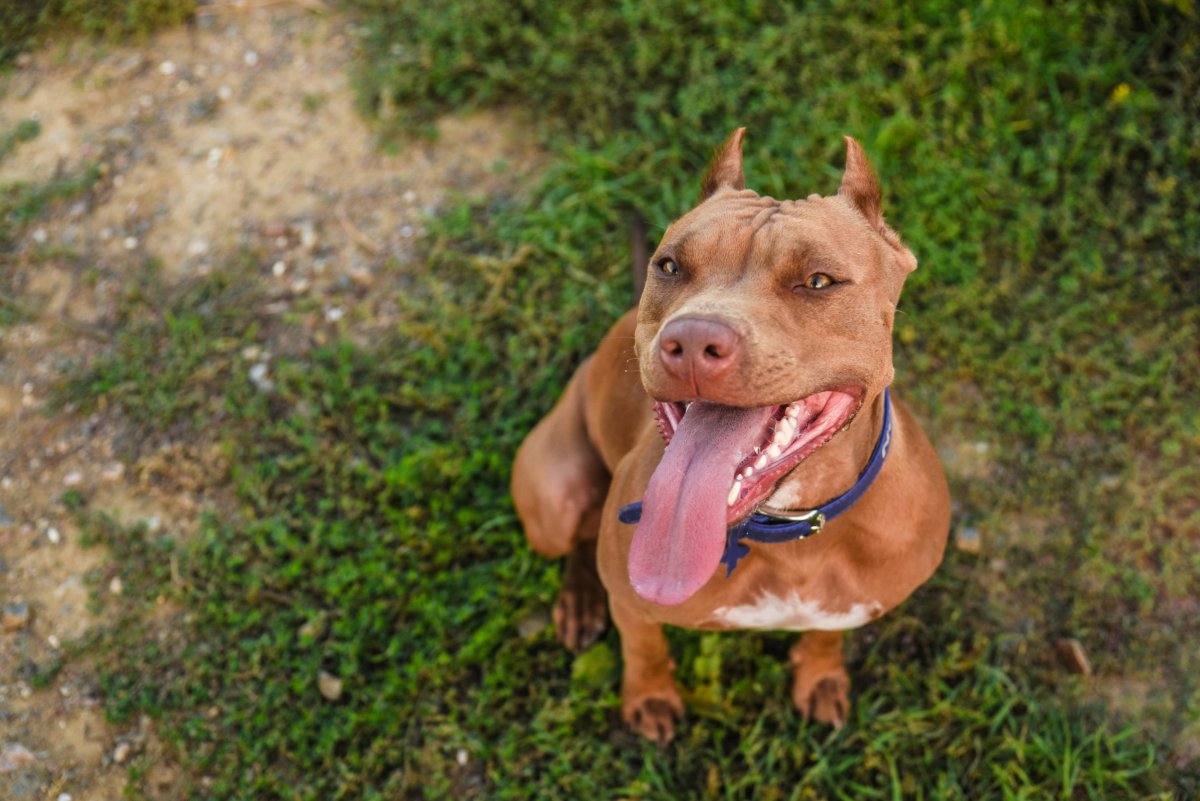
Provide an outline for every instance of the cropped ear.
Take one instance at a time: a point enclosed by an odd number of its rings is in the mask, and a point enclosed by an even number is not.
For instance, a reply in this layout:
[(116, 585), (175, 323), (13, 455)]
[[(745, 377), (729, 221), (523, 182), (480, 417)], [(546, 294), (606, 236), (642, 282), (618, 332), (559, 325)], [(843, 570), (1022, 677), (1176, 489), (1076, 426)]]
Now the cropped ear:
[(738, 190), (745, 189), (745, 182), (742, 161), (742, 143), (746, 129), (742, 127), (734, 131), (715, 155), (702, 184), (700, 198), (701, 202), (709, 198), (723, 185), (728, 185)]
[(844, 197), (864, 216), (874, 229), (878, 230), (885, 225), (882, 214), (881, 201), (881, 191), (874, 171), (862, 147), (853, 137), (844, 136), (847, 152), (845, 169), (838, 194)]
[(865, 218), (873, 229), (879, 233), (900, 255), (902, 264), (910, 271), (916, 267), (915, 257), (902, 243), (898, 235), (886, 223), (882, 214), (881, 190), (875, 173), (862, 147), (853, 137), (844, 136), (847, 152), (845, 168), (838, 195), (847, 199)]

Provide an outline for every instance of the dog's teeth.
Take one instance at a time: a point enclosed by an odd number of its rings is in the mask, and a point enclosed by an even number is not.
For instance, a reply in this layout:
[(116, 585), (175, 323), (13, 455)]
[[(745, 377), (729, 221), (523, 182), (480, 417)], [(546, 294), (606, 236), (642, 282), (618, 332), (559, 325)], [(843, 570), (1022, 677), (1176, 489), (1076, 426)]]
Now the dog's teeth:
[(732, 506), (736, 503), (740, 495), (742, 487), (742, 483), (740, 479), (734, 482), (731, 488), (728, 498), (727, 505)]
[(743, 471), (743, 478), (747, 479), (751, 477), (755, 469), (755, 466), (746, 466)]
[(762, 453), (756, 461), (751, 469), (760, 470), (765, 467), (769, 460), (767, 453)]
[(772, 443), (765, 452), (765, 455), (772, 460), (777, 459), (781, 453), (781, 448), (776, 444)]
[(796, 425), (790, 418), (784, 418), (779, 424), (775, 433), (774, 442), (782, 446), (787, 444), (792, 438), (796, 431)]
[(794, 419), (799, 416), (799, 408), (794, 404), (789, 404), (786, 409), (786, 416), (789, 418)]

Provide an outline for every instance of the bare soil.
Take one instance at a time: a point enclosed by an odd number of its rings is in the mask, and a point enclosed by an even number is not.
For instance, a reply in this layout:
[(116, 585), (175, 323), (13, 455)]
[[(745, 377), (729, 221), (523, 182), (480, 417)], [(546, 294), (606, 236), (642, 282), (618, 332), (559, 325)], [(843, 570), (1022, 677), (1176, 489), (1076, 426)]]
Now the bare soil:
[(131, 759), (149, 768), (142, 789), (152, 797), (173, 797), (179, 778), (146, 719), (121, 726), (106, 723), (94, 666), (74, 656), (57, 675), (49, 668), (113, 619), (95, 599), (124, 592), (103, 549), (83, 547), (61, 496), (75, 487), (120, 519), (187, 535), (201, 509), (220, 502), (217, 456), (202, 445), (163, 441), (128, 458), (121, 419), (103, 411), (88, 417), (49, 411), (46, 398), (66, 365), (79, 363), (102, 349), (119, 297), (153, 259), (169, 282), (200, 275), (245, 252), (281, 316), (303, 299), (351, 336), (366, 337), (395, 319), (391, 298), (412, 280), (412, 244), (422, 231), (422, 221), (453, 197), (509, 191), (542, 164), (541, 155), (508, 117), (494, 112), (442, 120), (436, 141), (412, 141), (393, 154), (381, 151), (370, 127), (355, 110), (346, 67), (354, 48), (353, 26), (342, 18), (287, 4), (209, 5), (185, 28), (163, 32), (140, 46), (113, 48), (82, 42), (33, 55), (20, 70), (0, 78), (0, 131), (30, 117), (40, 121), (42, 133), (0, 163), (0, 186), (16, 181), (40, 183), (99, 165), (100, 183), (89, 199), (67, 204), (23, 230), (16, 253), (2, 259), (9, 300), (32, 312), (32, 318), (0, 330), (0, 604), (26, 604), (29, 620), (15, 629), (0, 628), (0, 797), (7, 799), (118, 799), (126, 785)]

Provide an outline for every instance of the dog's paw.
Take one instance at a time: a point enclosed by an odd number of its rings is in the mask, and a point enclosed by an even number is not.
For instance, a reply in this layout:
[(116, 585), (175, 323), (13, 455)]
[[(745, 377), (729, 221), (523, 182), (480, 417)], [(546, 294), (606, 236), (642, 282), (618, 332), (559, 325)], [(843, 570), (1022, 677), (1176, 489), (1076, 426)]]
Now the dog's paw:
[(596, 641), (605, 629), (607, 620), (607, 599), (603, 588), (597, 580), (593, 586), (584, 586), (564, 587), (560, 592), (553, 609), (553, 618), (558, 638), (568, 650), (574, 653), (580, 653)]
[(792, 697), (795, 708), (807, 719), (814, 720), (841, 728), (847, 719), (850, 707), (849, 678), (844, 668), (829, 670), (806, 670), (803, 664), (794, 665), (794, 682), (792, 690)]
[(645, 693), (636, 697), (626, 698), (623, 704), (623, 717), (630, 726), (643, 736), (653, 741), (660, 747), (666, 746), (674, 737), (676, 723), (682, 720), (684, 713), (684, 704), (673, 684), (668, 691), (660, 690), (653, 693)]

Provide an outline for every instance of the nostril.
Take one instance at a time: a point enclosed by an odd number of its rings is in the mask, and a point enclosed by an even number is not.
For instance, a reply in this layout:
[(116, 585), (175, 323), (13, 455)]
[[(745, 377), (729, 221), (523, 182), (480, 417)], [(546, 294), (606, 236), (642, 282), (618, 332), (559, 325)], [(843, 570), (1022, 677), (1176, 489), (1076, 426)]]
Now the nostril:
[(684, 349), (682, 344), (678, 341), (668, 341), (663, 343), (662, 350), (668, 355), (677, 357), (683, 355)]
[(708, 356), (715, 359), (721, 359), (725, 357), (725, 353), (715, 344), (710, 344), (705, 348), (704, 353)]

